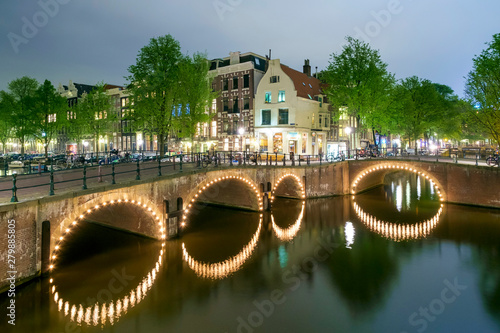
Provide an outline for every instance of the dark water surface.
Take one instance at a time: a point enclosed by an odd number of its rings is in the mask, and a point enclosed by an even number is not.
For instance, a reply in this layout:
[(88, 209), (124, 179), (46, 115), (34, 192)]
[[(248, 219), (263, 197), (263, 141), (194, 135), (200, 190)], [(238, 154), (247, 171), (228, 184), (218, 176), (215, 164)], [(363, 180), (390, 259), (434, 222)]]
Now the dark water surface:
[[(412, 175), (397, 174), (387, 179), (387, 185), (352, 198), (333, 198), (303, 201), (276, 199), (272, 213), (263, 214), (210, 207), (199, 207), (200, 213), (192, 217), (181, 239), (160, 243), (91, 224), (82, 224), (67, 242), (57, 269), (50, 277), (20, 287), (16, 296), (17, 314), (15, 332), (365, 332), (500, 332), (500, 211), (443, 204), (438, 201), (431, 183)], [(0, 332), (11, 330), (4, 318), (0, 324)], [(5, 296), (1, 295), (0, 306), (6, 307)]]

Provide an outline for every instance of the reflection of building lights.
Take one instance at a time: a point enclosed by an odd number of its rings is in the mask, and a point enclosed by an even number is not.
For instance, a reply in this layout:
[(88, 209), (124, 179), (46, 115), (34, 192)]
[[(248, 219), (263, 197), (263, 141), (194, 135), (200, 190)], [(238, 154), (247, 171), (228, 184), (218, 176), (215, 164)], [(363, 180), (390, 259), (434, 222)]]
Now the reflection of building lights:
[(353, 226), (352, 222), (346, 222), (344, 229), (346, 244), (346, 248), (352, 249), (351, 246), (354, 242), (355, 232), (354, 226)]
[(186, 249), (185, 244), (182, 244), (183, 258), (190, 268), (199, 276), (205, 278), (218, 279), (222, 279), (239, 270), (244, 263), (252, 254), (257, 244), (262, 226), (262, 214), (259, 219), (259, 224), (257, 230), (247, 245), (236, 255), (224, 261), (215, 263), (206, 263), (200, 262), (190, 256)]
[(427, 237), (435, 227), (436, 227), (443, 209), (443, 205), (442, 204), (435, 216), (428, 220), (414, 224), (403, 224), (387, 222), (378, 220), (371, 215), (366, 213), (354, 201), (354, 207), (357, 215), (364, 224), (372, 231), (394, 241), (402, 241)]
[[(54, 300), (58, 306), (58, 310), (66, 316), (70, 316), (70, 321), (75, 321), (80, 325), (84, 324), (97, 326), (100, 322), (103, 325), (109, 321), (111, 325), (123, 315), (127, 312), (130, 296), (130, 308), (136, 305), (145, 298), (146, 294), (151, 288), (159, 272), (159, 269), (162, 264), (162, 260), (163, 250), (161, 250), (157, 261), (154, 267), (141, 281), (137, 287), (131, 290), (129, 294), (122, 299), (109, 303), (99, 304), (98, 302), (94, 305), (87, 307), (81, 304), (73, 305), (66, 301), (63, 308), (63, 298), (59, 296), (56, 285), (53, 278), (49, 280), (51, 286), (51, 291), (54, 296)], [(52, 259), (49, 269), (53, 270), (57, 252), (64, 238), (61, 236), (53, 252)], [(93, 206), (94, 211), (107, 205), (111, 205), (116, 201), (112, 200), (108, 203), (103, 201), (100, 205)], [(160, 227), (161, 239), (165, 239), (164, 228), (160, 222)], [(69, 233), (71, 227), (76, 225), (78, 221), (74, 220), (65, 231)], [(146, 210), (152, 212), (153, 221), (158, 213), (154, 212), (152, 208)], [(77, 219), (83, 220), (85, 214), (80, 214)], [(92, 209), (87, 209), (86, 213), (92, 212)], [(141, 206), (141, 202), (137, 202), (138, 206)], [(166, 245), (162, 242), (162, 248)], [(128, 198), (123, 201), (128, 202)], [(155, 220), (159, 220), (158, 215)], [(132, 199), (131, 203), (136, 202)], [(121, 202), (120, 198), (117, 202)]]
[(274, 216), (271, 214), (272, 227), (276, 235), (280, 240), (285, 241), (289, 241), (293, 239), (296, 235), (300, 229), (303, 218), (303, 216), (305, 208), (305, 202), (302, 203), (301, 211), (295, 223), (289, 227), (285, 229), (280, 228), (276, 225), (274, 220)]

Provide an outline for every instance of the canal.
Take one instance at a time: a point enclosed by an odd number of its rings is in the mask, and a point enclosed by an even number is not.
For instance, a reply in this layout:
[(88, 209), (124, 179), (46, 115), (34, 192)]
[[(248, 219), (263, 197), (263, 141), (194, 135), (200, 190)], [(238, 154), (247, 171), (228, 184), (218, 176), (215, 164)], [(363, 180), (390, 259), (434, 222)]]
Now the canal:
[[(89, 223), (80, 224), (64, 245), (56, 270), (48, 277), (34, 281), (18, 289), (16, 327), (8, 327), (5, 317), (0, 324), (0, 331), (27, 332), (296, 332), (500, 332), (500, 210), (442, 204), (438, 201), (432, 183), (415, 175), (396, 173), (386, 178), (386, 184), (352, 198), (340, 197), (304, 201), (278, 198), (273, 203), (273, 210), (262, 214), (201, 205), (195, 207), (181, 238), (162, 244), (152, 240)], [(5, 295), (0, 295), (0, 306), (7, 307)]]

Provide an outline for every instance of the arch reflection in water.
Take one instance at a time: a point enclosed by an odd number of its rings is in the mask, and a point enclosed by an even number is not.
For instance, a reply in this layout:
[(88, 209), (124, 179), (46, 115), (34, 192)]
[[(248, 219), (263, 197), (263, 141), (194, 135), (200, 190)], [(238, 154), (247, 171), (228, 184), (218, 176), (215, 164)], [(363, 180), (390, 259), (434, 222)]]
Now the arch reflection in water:
[[(140, 303), (146, 297), (147, 293), (153, 285), (158, 275), (160, 267), (163, 262), (163, 258), (165, 243), (163, 242), (157, 261), (154, 266), (135, 288), (132, 288), (124, 297), (117, 300), (103, 303), (96, 302), (94, 305), (80, 304), (73, 304), (69, 301), (64, 299), (59, 294), (56, 282), (53, 277), (49, 279), (50, 290), (53, 295), (53, 299), (57, 305), (57, 309), (72, 321), (80, 325), (96, 326), (100, 325), (103, 326), (108, 323), (112, 325), (117, 321), (132, 308)], [(150, 207), (145, 204), (141, 204), (141, 201), (130, 200), (130, 204), (136, 204), (142, 207), (151, 214), (153, 221), (158, 221), (160, 216)], [(116, 201), (104, 202), (99, 205), (94, 206), (94, 211), (111, 204), (125, 202), (129, 202), (128, 199), (120, 199)], [(158, 224), (160, 228), (161, 238), (165, 238), (164, 228), (160, 221)], [(83, 221), (85, 213), (81, 213), (78, 219)], [(55, 253), (51, 258), (54, 263), (56, 258)], [(61, 237), (58, 244), (61, 244), (64, 239)], [(91, 209), (87, 209), (86, 213), (91, 213)], [(59, 246), (56, 246), (55, 251), (59, 250)], [(51, 271), (55, 265), (52, 263)], [(71, 224), (76, 225), (76, 220)]]
[(443, 206), (442, 203), (437, 213), (431, 219), (413, 224), (401, 224), (388, 222), (376, 219), (375, 217), (363, 211), (356, 202), (353, 202), (354, 208), (359, 219), (372, 231), (394, 241), (400, 241), (424, 238), (428, 236), (438, 223), (443, 210)]
[(303, 218), (305, 207), (305, 201), (303, 201), (302, 204), (301, 211), (295, 223), (289, 227), (285, 229), (283, 229), (276, 225), (275, 221), (274, 220), (274, 215), (271, 213), (272, 228), (278, 238), (283, 241), (289, 241), (293, 239), (297, 234), (300, 229)]
[(251, 255), (256, 248), (262, 227), (263, 215), (260, 213), (258, 228), (247, 245), (236, 255), (221, 262), (213, 263), (206, 263), (198, 261), (192, 257), (189, 254), (184, 243), (182, 245), (183, 259), (194, 272), (200, 277), (214, 279), (221, 279), (226, 277), (239, 270), (241, 267)]

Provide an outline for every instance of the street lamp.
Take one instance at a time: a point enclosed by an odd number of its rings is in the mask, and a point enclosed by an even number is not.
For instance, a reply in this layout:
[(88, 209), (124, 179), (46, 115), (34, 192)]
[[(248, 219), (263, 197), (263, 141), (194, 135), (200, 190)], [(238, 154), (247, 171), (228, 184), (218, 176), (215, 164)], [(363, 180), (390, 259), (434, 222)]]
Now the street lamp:
[(352, 128), (350, 127), (346, 127), (345, 130), (345, 132), (347, 136), (347, 158), (351, 157), (349, 156), (350, 144), (350, 139), (349, 137), (352, 131)]
[(83, 144), (84, 148), (83, 149), (83, 154), (85, 154), (85, 148), (90, 144), (86, 141), (84, 141)]
[(241, 126), (238, 130), (239, 135), (240, 133), (240, 138), (242, 151), (242, 153), (244, 149), (243, 146), (243, 136), (245, 132), (245, 129), (242, 127)]

